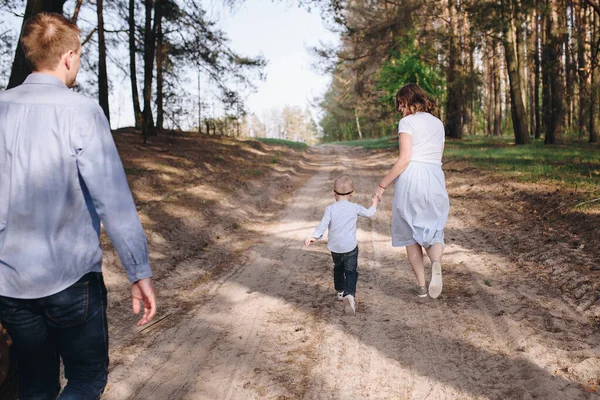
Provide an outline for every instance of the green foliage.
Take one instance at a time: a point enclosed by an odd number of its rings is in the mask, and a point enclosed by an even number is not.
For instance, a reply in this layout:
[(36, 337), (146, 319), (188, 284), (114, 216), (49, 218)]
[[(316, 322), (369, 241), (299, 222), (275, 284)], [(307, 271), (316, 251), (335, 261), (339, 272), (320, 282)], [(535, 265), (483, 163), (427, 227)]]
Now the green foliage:
[(258, 138), (257, 140), (264, 143), (274, 145), (286, 146), (292, 148), (303, 150), (307, 149), (307, 144), (303, 142), (297, 142), (281, 139), (262, 138)]
[(431, 49), (425, 45), (417, 44), (414, 32), (398, 38), (394, 47), (385, 53), (385, 60), (373, 75), (360, 76), (345, 64), (340, 64), (334, 72), (334, 79), (321, 104), (325, 114), (320, 123), (323, 131), (322, 142), (356, 140), (359, 136), (359, 124), (363, 138), (376, 138), (394, 134), (399, 116), (393, 106), (393, 98), (398, 89), (409, 83), (416, 83), (438, 100), (443, 98), (445, 85), (443, 75), (434, 57), (431, 56)]
[(352, 140), (358, 136), (358, 133), (354, 118), (349, 116), (347, 120), (341, 115), (333, 113), (329, 113), (325, 115), (321, 121), (321, 126), (324, 133), (322, 140), (323, 142), (342, 141)]
[(379, 69), (378, 78), (378, 88), (386, 92), (380, 99), (383, 104), (394, 104), (394, 97), (396, 92), (403, 86), (410, 83), (414, 83), (418, 85), (435, 98), (441, 98), (444, 93), (444, 79), (442, 74), (436, 65), (431, 65), (424, 57), (420, 48), (416, 45), (414, 33), (410, 33), (405, 36), (398, 39), (398, 44), (399, 50), (393, 50), (387, 62)]

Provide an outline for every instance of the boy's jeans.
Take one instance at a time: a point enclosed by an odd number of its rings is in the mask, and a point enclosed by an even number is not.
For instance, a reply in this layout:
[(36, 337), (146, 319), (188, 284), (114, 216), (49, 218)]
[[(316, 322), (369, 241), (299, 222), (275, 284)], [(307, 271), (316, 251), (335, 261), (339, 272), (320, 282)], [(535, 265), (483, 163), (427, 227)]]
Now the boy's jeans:
[(12, 352), (18, 363), (20, 400), (37, 400), (56, 399), (60, 389), (60, 357), (63, 361), (65, 373), (68, 383), (60, 396), (60, 400), (83, 399), (98, 399), (103, 392), (107, 381), (108, 371), (108, 330), (106, 316), (107, 294), (101, 273), (88, 273), (70, 287), (56, 294), (38, 299), (17, 299), (0, 296), (0, 320), (14, 341)]
[(344, 291), (344, 296), (351, 295), (355, 296), (358, 273), (357, 269), (358, 259), (358, 246), (353, 250), (346, 253), (331, 253), (334, 264), (334, 284), (335, 290), (339, 292)]

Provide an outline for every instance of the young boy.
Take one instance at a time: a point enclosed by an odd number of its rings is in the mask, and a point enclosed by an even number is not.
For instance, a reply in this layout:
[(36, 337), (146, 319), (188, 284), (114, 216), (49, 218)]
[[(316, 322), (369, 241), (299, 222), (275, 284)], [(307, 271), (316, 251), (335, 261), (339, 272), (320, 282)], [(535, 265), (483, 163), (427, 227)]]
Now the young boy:
[(327, 248), (331, 251), (334, 264), (334, 285), (339, 300), (344, 300), (346, 313), (354, 315), (356, 310), (355, 295), (358, 274), (357, 270), (358, 256), (358, 243), (356, 237), (356, 225), (358, 216), (371, 217), (375, 214), (377, 205), (379, 201), (377, 197), (372, 196), (372, 205), (369, 209), (349, 201), (352, 197), (354, 190), (353, 181), (349, 176), (345, 175), (335, 179), (333, 192), (336, 202), (328, 206), (320, 223), (311, 236), (304, 241), (306, 246), (322, 238), (325, 230), (329, 229)]

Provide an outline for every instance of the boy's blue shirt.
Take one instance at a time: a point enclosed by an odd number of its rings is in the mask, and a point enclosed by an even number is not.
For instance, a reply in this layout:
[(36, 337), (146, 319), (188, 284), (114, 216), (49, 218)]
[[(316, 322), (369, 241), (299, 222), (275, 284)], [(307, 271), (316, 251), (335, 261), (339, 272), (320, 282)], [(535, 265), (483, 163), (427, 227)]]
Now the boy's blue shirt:
[(356, 236), (356, 225), (358, 216), (365, 217), (372, 217), (376, 211), (376, 207), (372, 206), (368, 209), (362, 206), (347, 200), (342, 200), (329, 205), (326, 209), (320, 223), (313, 233), (311, 237), (321, 239), (326, 230), (329, 229), (327, 249), (335, 253), (345, 253), (351, 251), (357, 246), (358, 242)]

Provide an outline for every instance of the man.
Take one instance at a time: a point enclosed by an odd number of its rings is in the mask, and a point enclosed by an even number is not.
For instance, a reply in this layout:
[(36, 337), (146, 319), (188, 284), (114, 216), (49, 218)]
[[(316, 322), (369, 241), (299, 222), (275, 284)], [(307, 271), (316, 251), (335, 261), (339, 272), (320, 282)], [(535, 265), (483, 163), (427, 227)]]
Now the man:
[(26, 56), (34, 71), (22, 85), (0, 94), (0, 320), (13, 339), (14, 353), (19, 365), (20, 399), (55, 399), (60, 391), (59, 366), (62, 357), (67, 384), (61, 394), (60, 399), (98, 399), (103, 392), (108, 374), (108, 333), (106, 315), (107, 296), (101, 272), (100, 220), (117, 251), (132, 286), (133, 311), (137, 314), (143, 301), (144, 312), (138, 326), (148, 323), (157, 311), (147, 251), (147, 243), (106, 118), (97, 103), (68, 89), (74, 85), (80, 64), (81, 47), (78, 27), (62, 15), (41, 13), (25, 21), (21, 37)]

